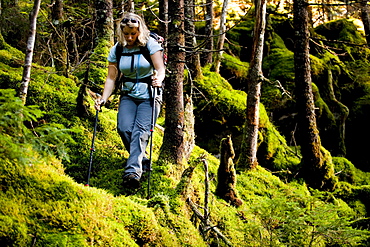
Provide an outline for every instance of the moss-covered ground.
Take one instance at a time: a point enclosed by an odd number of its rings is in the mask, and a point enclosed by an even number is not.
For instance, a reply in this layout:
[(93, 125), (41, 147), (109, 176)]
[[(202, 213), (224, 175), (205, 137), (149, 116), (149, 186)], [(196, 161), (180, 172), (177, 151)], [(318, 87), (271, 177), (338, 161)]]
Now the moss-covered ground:
[[(216, 177), (219, 160), (206, 150), (196, 145), (186, 166), (196, 166), (185, 193), (180, 193), (180, 177), (186, 167), (180, 167), (176, 164), (166, 164), (157, 162), (163, 134), (159, 127), (154, 133), (153, 171), (151, 175), (151, 197), (147, 199), (147, 181), (143, 181), (142, 187), (135, 195), (126, 195), (121, 183), (123, 165), (128, 156), (115, 130), (116, 109), (105, 109), (100, 113), (94, 152), (90, 186), (85, 186), (89, 162), (95, 114), (91, 98), (85, 97), (87, 115), (79, 116), (76, 109), (79, 89), (77, 79), (57, 76), (52, 69), (35, 65), (32, 69), (32, 77), (26, 107), (16, 96), (16, 90), (22, 70), (19, 64), (23, 54), (6, 45), (2, 45), (0, 51), (0, 156), (0, 242), (3, 246), (226, 246), (225, 242), (211, 229), (215, 226), (233, 246), (366, 246), (369, 235), (367, 215), (369, 202), (369, 175), (355, 168), (351, 162), (343, 158), (333, 158), (327, 153), (339, 180), (336, 189), (331, 192), (310, 190), (301, 179), (295, 178), (299, 161), (299, 150), (288, 146), (285, 140), (270, 121), (264, 108), (261, 108), (260, 139), (262, 153), (267, 165), (251, 171), (238, 170), (236, 190), (244, 204), (236, 208), (214, 195), (217, 181)], [(211, 119), (221, 125), (234, 119), (231, 125), (238, 129), (242, 123), (245, 106), (245, 92), (235, 90), (220, 75), (204, 70), (204, 80), (197, 81), (197, 85), (225, 114)], [(200, 212), (204, 212), (205, 200), (205, 168), (199, 157), (205, 159), (208, 166), (210, 181), (210, 194), (208, 198), (208, 209), (211, 228), (207, 229), (195, 215), (187, 200), (195, 202)], [(210, 102), (198, 101), (196, 110), (207, 108)]]

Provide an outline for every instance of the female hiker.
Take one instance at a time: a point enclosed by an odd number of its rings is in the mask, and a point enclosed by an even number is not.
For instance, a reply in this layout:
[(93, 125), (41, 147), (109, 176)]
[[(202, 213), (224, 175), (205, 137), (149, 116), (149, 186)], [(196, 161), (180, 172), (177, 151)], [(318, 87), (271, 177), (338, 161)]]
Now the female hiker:
[[(143, 20), (140, 16), (133, 13), (125, 13), (117, 26), (117, 38), (118, 42), (112, 47), (108, 56), (109, 66), (102, 96), (95, 103), (95, 109), (100, 110), (101, 105), (105, 104), (115, 88), (115, 81), (119, 69), (124, 79), (122, 86), (118, 89), (121, 94), (117, 118), (117, 128), (125, 147), (130, 154), (126, 164), (123, 180), (125, 186), (138, 189), (143, 171), (143, 165), (149, 161), (145, 156), (145, 151), (151, 134), (150, 130), (152, 122), (152, 107), (155, 107), (154, 112), (154, 121), (157, 118), (160, 110), (161, 98), (160, 90), (165, 76), (165, 70), (161, 45), (154, 39), (150, 36), (150, 32)], [(149, 54), (147, 58), (141, 53), (145, 46)], [(122, 49), (121, 56), (116, 53), (116, 49)], [(153, 95), (153, 91), (157, 92), (155, 100), (152, 99)]]

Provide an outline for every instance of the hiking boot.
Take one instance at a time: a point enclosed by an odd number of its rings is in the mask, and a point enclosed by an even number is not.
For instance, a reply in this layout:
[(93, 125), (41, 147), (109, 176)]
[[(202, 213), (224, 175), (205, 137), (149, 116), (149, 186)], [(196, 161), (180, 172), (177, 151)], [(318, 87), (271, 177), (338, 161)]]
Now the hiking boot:
[(124, 186), (129, 188), (136, 189), (140, 187), (140, 177), (138, 175), (134, 174), (130, 174), (126, 176), (124, 176), (123, 180), (123, 184)]

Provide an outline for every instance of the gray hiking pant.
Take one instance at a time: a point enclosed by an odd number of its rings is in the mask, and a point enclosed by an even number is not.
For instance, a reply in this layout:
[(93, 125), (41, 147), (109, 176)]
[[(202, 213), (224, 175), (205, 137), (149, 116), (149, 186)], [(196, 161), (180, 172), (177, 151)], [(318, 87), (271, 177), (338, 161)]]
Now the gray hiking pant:
[[(130, 154), (126, 164), (126, 167), (124, 176), (131, 174), (135, 174), (141, 177), (142, 173), (142, 161), (145, 156), (145, 151), (148, 144), (151, 133), (150, 131), (152, 119), (152, 99), (141, 100), (126, 96), (122, 96), (120, 102), (117, 118), (117, 129), (125, 147)], [(159, 114), (161, 103), (155, 100), (154, 124)]]

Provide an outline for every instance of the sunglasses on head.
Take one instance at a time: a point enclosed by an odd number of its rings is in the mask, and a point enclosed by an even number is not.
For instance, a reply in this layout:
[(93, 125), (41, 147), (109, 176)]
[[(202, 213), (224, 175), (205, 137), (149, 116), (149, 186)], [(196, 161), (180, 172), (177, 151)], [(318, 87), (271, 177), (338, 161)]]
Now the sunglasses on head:
[(122, 21), (122, 23), (126, 24), (126, 23), (130, 22), (131, 23), (138, 23), (139, 21), (135, 19), (124, 18)]

